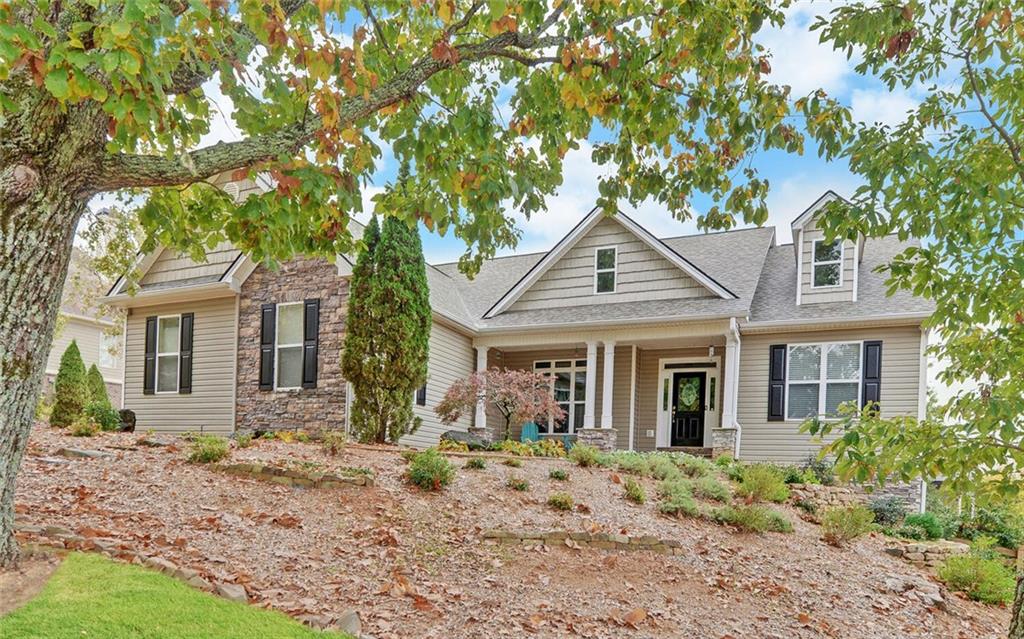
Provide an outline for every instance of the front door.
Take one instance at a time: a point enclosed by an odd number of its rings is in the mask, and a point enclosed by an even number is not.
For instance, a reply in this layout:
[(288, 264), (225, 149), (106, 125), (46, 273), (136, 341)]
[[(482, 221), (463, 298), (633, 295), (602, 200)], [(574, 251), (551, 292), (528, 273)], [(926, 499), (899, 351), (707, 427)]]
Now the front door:
[(671, 428), (671, 446), (703, 446), (704, 438), (704, 422), (705, 408), (704, 404), (706, 379), (706, 372), (678, 372), (673, 374), (672, 409), (670, 414)]

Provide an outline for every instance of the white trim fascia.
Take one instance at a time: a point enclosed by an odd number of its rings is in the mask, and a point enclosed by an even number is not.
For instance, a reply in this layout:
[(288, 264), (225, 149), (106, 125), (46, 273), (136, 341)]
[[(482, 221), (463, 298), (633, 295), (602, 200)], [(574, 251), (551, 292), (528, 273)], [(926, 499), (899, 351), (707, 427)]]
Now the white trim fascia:
[(917, 415), (919, 421), (923, 421), (926, 417), (927, 411), (927, 392), (928, 388), (927, 361), (928, 333), (926, 328), (922, 325), (921, 330), (919, 370), (918, 408)]
[(770, 332), (774, 329), (801, 329), (810, 331), (827, 330), (838, 325), (845, 325), (870, 324), (874, 326), (889, 323), (895, 325), (917, 323), (931, 316), (933, 312), (913, 312), (869, 315), (860, 317), (800, 319), (746, 322), (739, 325), (741, 333)]
[(635, 450), (636, 405), (636, 388), (637, 380), (636, 376), (637, 368), (637, 344), (631, 345), (631, 369), (630, 392), (630, 405), (628, 439), (628, 449), (632, 451)]
[(858, 298), (859, 268), (860, 263), (859, 254), (859, 247), (861, 244), (861, 239), (859, 235), (854, 241), (853, 256), (853, 278), (852, 301), (856, 302)]
[(794, 240), (794, 245), (796, 248), (797, 270), (796, 305), (801, 305), (802, 301), (802, 287), (803, 283), (802, 276), (802, 266), (803, 262), (802, 257), (804, 237), (804, 230), (801, 228), (798, 235), (799, 241)]
[[(123, 377), (122, 379), (113, 378), (106, 376), (102, 376), (104, 383), (119, 385), (123, 387), (124, 381)], [(45, 375), (54, 375), (54, 376), (58, 374), (58, 370), (54, 369), (47, 368), (44, 372)]]
[[(608, 295), (616, 293), (618, 289), (618, 245), (596, 246), (594, 252), (594, 278), (593, 295)], [(612, 250), (614, 254), (614, 263), (612, 269), (600, 269), (598, 266), (598, 253), (603, 250)], [(599, 274), (608, 272), (611, 271), (613, 275), (613, 287), (611, 291), (597, 291)]]
[(587, 322), (570, 322), (530, 325), (517, 325), (494, 327), (480, 326), (475, 330), (480, 334), (521, 333), (526, 332), (560, 330), (577, 330), (591, 328), (601, 328), (611, 326), (619, 326), (631, 328), (641, 325), (653, 325), (669, 323), (675, 323), (684, 324), (689, 322), (723, 320), (731, 319), (738, 316), (730, 314), (710, 314), (697, 316), (663, 316), (643, 318), (638, 318), (634, 320), (595, 320)]
[[(830, 260), (822, 262), (818, 262), (815, 257), (815, 248), (817, 243), (826, 242), (826, 238), (816, 238), (811, 241), (810, 287), (812, 290), (816, 291), (841, 288), (843, 285), (843, 280), (845, 268), (844, 262), (845, 258), (845, 240), (837, 238), (832, 242), (839, 242), (840, 246), (840, 255), (838, 261), (834, 260)], [(839, 280), (837, 284), (819, 286), (815, 285), (815, 267), (819, 265), (825, 266), (838, 263), (839, 269)], [(801, 237), (804, 234), (801, 228)]]
[(232, 408), (232, 428), (233, 432), (237, 431), (238, 426), (237, 421), (238, 386), (238, 371), (239, 365), (238, 358), (240, 333), (239, 335), (240, 321), (240, 296), (236, 296), (235, 301), (234, 332), (233, 357), (232, 376), (233, 397)]
[[(120, 408), (125, 410), (125, 397), (126, 379), (128, 352), (128, 343), (127, 339), (128, 335), (128, 313), (123, 313), (123, 321), (122, 334), (124, 350), (122, 354), (122, 368), (121, 372), (122, 376), (121, 383), (122, 389), (120, 403), (121, 404)], [(145, 350), (144, 345), (142, 350)]]
[(604, 429), (609, 429), (614, 426), (613, 419), (614, 371), (615, 350), (616, 342), (613, 340), (604, 340), (603, 345), (602, 398), (602, 410), (600, 423), (600, 427)]
[(65, 318), (77, 320), (110, 327), (116, 326), (115, 322), (111, 320), (102, 319), (79, 314), (62, 311), (58, 313)]
[(125, 308), (183, 301), (195, 301), (238, 294), (236, 290), (229, 282), (215, 281), (195, 285), (140, 291), (134, 295), (120, 294), (105, 297), (100, 300), (104, 303), (112, 306)]
[(221, 276), (220, 281), (229, 282), (237, 292), (249, 277), (255, 270), (258, 264), (247, 255), (241, 252), (226, 272)]
[[(137, 254), (135, 261), (129, 272), (138, 270), (140, 274), (140, 279), (145, 275), (165, 249), (162, 245), (159, 245), (148, 253), (141, 253)], [(104, 297), (109, 297), (122, 294), (122, 292), (127, 280), (125, 275), (121, 275)]]
[(791, 229), (793, 233), (793, 241), (797, 242), (797, 231), (802, 229), (822, 208), (832, 201), (837, 200), (849, 201), (836, 193), (832, 190), (828, 189), (820, 196), (806, 209), (799, 215), (794, 220), (791, 225)]

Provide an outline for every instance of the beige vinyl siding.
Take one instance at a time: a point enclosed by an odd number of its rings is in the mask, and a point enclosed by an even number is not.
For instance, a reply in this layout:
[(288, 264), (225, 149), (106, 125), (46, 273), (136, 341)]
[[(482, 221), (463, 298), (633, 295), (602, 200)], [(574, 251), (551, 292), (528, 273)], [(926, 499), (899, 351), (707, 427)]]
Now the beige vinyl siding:
[(474, 371), (475, 357), (471, 339), (447, 326), (435, 321), (432, 326), (429, 341), (428, 373), (426, 387), (426, 406), (414, 405), (414, 414), (422, 419), (422, 424), (416, 432), (401, 438), (400, 444), (418, 447), (426, 447), (436, 445), (444, 432), (450, 430), (467, 430), (472, 422), (472, 414), (465, 415), (454, 424), (445, 425), (437, 417), (434, 410), (454, 381), (467, 377)]
[(815, 303), (853, 301), (854, 271), (856, 267), (857, 251), (853, 242), (849, 240), (844, 240), (843, 245), (842, 276), (841, 285), (837, 287), (817, 288), (812, 288), (813, 248), (814, 240), (825, 238), (824, 233), (817, 229), (813, 220), (804, 227), (801, 261), (801, 304), (811, 304)]
[(221, 276), (225, 272), (239, 255), (240, 251), (233, 247), (230, 243), (225, 242), (219, 244), (212, 250), (206, 253), (206, 262), (197, 262), (188, 255), (172, 248), (164, 248), (153, 264), (139, 282), (143, 286), (186, 280), (190, 280), (195, 278)]
[[(721, 370), (720, 354), (723, 347), (718, 347), (718, 352), (714, 358), (708, 358), (708, 348), (665, 349), (640, 349), (638, 353), (637, 374), (637, 412), (635, 442), (635, 449), (641, 451), (652, 451), (656, 449), (656, 436), (659, 395), (661, 391), (658, 387), (660, 374), (660, 359), (683, 358), (706, 359), (710, 361), (718, 361)], [(718, 415), (721, 415), (721, 394), (723, 385), (720, 379), (716, 384), (716, 403)], [(705, 423), (705, 432), (718, 425)]]
[[(138, 431), (151, 429), (162, 432), (204, 431), (225, 434), (233, 431), (236, 329), (235, 323), (236, 303), (233, 296), (217, 299), (133, 308), (127, 322), (126, 348), (125, 407), (136, 412)], [(145, 323), (147, 317), (188, 313), (194, 313), (192, 387), (192, 394), (143, 394), (145, 345)]]
[[(510, 307), (511, 311), (528, 310), (597, 304), (703, 297), (710, 296), (710, 292), (613, 219), (604, 219), (587, 233)], [(617, 250), (616, 289), (614, 293), (594, 294), (595, 252), (597, 247), (615, 246)]]
[(742, 336), (738, 406), (738, 419), (742, 428), (740, 458), (746, 461), (757, 460), (798, 463), (817, 452), (819, 445), (812, 442), (810, 436), (799, 432), (800, 421), (767, 421), (769, 345), (847, 341), (882, 340), (882, 361), (880, 406), (883, 416), (916, 415), (918, 410), (921, 356), (921, 330), (919, 326), (833, 331), (791, 332)]
[(122, 380), (122, 365), (123, 359), (119, 356), (117, 360), (118, 365), (114, 367), (105, 367), (99, 366), (100, 350), (104, 331), (109, 330), (107, 326), (72, 317), (63, 316), (62, 320), (63, 324), (58, 334), (54, 336), (46, 367), (47, 374), (57, 374), (63, 353), (72, 341), (76, 341), (86, 368), (96, 363), (106, 382), (120, 384)]

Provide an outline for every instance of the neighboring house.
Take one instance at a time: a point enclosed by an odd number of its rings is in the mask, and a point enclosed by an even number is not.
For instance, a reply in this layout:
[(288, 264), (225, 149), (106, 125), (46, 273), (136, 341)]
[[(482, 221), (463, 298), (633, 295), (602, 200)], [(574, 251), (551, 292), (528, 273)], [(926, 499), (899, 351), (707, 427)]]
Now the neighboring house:
[(122, 338), (120, 327), (109, 315), (102, 312), (97, 303), (107, 289), (98, 274), (89, 267), (87, 256), (74, 247), (63, 292), (58, 323), (46, 364), (44, 393), (49, 394), (58, 371), (61, 358), (65, 350), (72, 341), (76, 341), (86, 368), (96, 364), (105, 381), (112, 403), (116, 406), (121, 404), (123, 379)]
[[(874, 271), (907, 246), (895, 237), (828, 243), (815, 225), (816, 213), (836, 195), (828, 191), (792, 223), (792, 244), (778, 244), (774, 228), (763, 228), (659, 239), (625, 215), (589, 214), (549, 252), (490, 259), (470, 281), (452, 263), (426, 267), (434, 315), (426, 388), (416, 395), (416, 411), (424, 426), (402, 442), (418, 446), (431, 445), (447, 428), (497, 430), (502, 418), (481, 409), (451, 427), (439, 423), (432, 410), (453, 380), (486, 367), (523, 368), (550, 374), (553, 394), (568, 416), (562, 423), (540, 423), (542, 435), (576, 437), (609, 449), (715, 449), (747, 460), (802, 461), (818, 447), (798, 427), (807, 416), (832, 413), (842, 401), (878, 401), (883, 415), (922, 415), (925, 408), (924, 321), (933, 306), (902, 291), (887, 297), (884, 276)], [(105, 300), (128, 310), (125, 406), (137, 412), (139, 427), (170, 431), (200, 430), (223, 433), (281, 428), (345, 428), (349, 391), (339, 369), (352, 260), (297, 258), (274, 270), (253, 262), (229, 245), (222, 245), (198, 263), (172, 249), (160, 249), (142, 259), (139, 291), (129, 296), (118, 281)]]

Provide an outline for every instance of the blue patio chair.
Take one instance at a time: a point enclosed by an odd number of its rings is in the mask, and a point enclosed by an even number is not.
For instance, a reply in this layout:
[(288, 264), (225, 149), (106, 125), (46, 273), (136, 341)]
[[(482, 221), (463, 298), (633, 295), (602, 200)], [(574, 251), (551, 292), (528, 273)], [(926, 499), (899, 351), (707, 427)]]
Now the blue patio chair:
[(526, 423), (522, 426), (520, 441), (523, 442), (532, 442), (539, 441), (540, 438), (537, 424), (531, 421)]
[(576, 441), (572, 436), (568, 435), (564, 435), (562, 440), (566, 451), (570, 451)]

